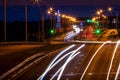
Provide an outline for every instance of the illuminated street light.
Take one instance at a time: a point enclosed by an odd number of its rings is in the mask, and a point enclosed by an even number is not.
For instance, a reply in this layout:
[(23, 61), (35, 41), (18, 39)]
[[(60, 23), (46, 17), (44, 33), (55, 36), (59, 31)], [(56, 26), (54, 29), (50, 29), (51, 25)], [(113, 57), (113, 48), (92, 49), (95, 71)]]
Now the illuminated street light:
[(109, 6), (108, 11), (112, 11), (112, 8), (110, 7)]
[(56, 11), (54, 14), (56, 17), (58, 15)]
[(99, 15), (101, 14), (100, 11), (95, 12)]
[(51, 14), (51, 12), (49, 11), (46, 12), (49, 14)]
[(95, 21), (97, 19), (94, 17), (93, 16), (92, 21)]
[(102, 13), (103, 11), (101, 8), (99, 12)]
[(104, 19), (108, 17), (104, 15), (103, 15), (102, 16)]
[(118, 12), (113, 10), (110, 6), (108, 9), (108, 11), (112, 12), (116, 12), (116, 28), (118, 31)]
[(53, 11), (53, 8), (51, 6), (49, 10), (52, 11)]
[(34, 4), (39, 4), (40, 0), (34, 0)]

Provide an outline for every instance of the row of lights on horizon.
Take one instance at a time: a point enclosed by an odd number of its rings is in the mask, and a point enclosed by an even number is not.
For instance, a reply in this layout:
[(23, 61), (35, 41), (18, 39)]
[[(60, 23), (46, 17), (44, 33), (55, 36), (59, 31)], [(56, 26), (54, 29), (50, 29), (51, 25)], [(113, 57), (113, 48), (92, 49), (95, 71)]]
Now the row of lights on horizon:
[(68, 16), (64, 14), (59, 14), (51, 7), (47, 10), (47, 14), (50, 14), (48, 15), (52, 14), (56, 16), (61, 16), (63, 18), (69, 19), (71, 21), (75, 22), (76, 20), (76, 18), (71, 16)]

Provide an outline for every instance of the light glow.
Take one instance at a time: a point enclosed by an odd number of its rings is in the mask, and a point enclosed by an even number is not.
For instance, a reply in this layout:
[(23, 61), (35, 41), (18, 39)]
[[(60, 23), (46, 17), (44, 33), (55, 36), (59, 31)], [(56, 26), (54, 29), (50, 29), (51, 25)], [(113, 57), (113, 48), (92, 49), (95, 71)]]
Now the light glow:
[(65, 41), (71, 40), (72, 39), (77, 35), (80, 33), (80, 29), (77, 25), (73, 25), (73, 29), (75, 30), (68, 32), (64, 38)]

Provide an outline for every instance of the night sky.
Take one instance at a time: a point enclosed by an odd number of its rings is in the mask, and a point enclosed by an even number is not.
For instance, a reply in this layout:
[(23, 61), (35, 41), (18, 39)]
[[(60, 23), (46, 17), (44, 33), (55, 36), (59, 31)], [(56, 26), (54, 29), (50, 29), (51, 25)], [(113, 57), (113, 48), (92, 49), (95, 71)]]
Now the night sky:
[[(116, 9), (116, 10), (120, 9), (120, 0), (44, 0), (40, 0), (40, 3), (39, 3), (41, 7), (40, 6), (40, 10), (41, 14), (46, 13), (45, 11), (48, 7), (52, 5), (55, 9), (55, 10), (59, 10), (58, 9), (63, 13), (73, 16), (78, 17), (90, 17), (95, 14), (96, 10), (100, 8), (103, 8), (104, 9), (110, 6)], [(28, 8), (28, 20), (31, 21), (37, 21), (38, 19), (39, 12), (38, 11), (38, 6), (37, 4), (35, 5), (33, 0), (6, 0), (7, 2), (7, 21), (24, 21), (24, 6), (26, 3), (29, 7)], [(0, 21), (2, 20), (3, 22), (3, 1), (5, 0), (0, 0)]]

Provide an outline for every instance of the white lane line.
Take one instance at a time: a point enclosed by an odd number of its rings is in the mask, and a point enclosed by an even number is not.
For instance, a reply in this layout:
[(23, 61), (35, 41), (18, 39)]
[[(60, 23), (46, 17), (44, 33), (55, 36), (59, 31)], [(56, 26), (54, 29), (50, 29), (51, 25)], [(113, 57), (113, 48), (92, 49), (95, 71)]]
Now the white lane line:
[(43, 80), (44, 77), (48, 72), (51, 68), (52, 67), (54, 66), (52, 66), (59, 57), (68, 50), (75, 46), (76, 45), (72, 45), (70, 46), (64, 50), (53, 59), (53, 60), (49, 65), (45, 71), (37, 80)]
[(120, 62), (119, 64), (116, 75), (115, 76), (114, 80), (118, 80), (118, 76), (120, 71)]
[[(84, 44), (75, 50), (74, 50), (66, 54), (63, 55), (60, 59), (59, 57), (64, 53), (65, 53), (66, 51), (69, 50), (70, 48), (67, 48), (66, 50), (62, 51), (63, 52), (56, 56), (55, 59), (53, 59), (53, 60), (44, 73), (38, 78), (38, 80), (43, 80), (43, 78), (45, 77), (46, 74), (51, 70), (56, 64), (58, 64), (60, 61), (69, 55), (71, 56), (70, 59), (68, 61), (68, 62), (73, 59), (72, 58), (73, 58), (80, 53), (79, 52), (78, 53), (76, 53), (78, 50), (81, 49), (82, 47), (84, 47)], [(53, 76), (51, 79), (53, 79), (59, 73), (60, 74), (60, 77), (59, 78), (61, 77), (62, 74), (62, 71), (64, 71), (65, 67), (64, 65), (60, 69), (58, 69), (58, 71)], [(71, 48), (75, 46), (74, 44)], [(63, 63), (66, 64), (66, 63)], [(74, 53), (74, 54), (73, 54)], [(75, 53), (76, 53), (76, 54)], [(71, 54), (71, 55), (70, 54)], [(59, 58), (59, 59), (58, 58)], [(59, 73), (60, 72), (60, 73)], [(58, 80), (59, 80), (59, 79)]]
[(73, 58), (79, 54), (79, 51), (78, 53), (71, 55), (70, 56), (67, 60), (65, 64), (62, 66), (62, 70), (61, 70), (59, 75), (58, 76), (57, 80), (60, 80), (61, 76), (62, 76), (63, 72), (65, 69), (67, 65)]
[(113, 55), (111, 60), (110, 65), (107, 76), (107, 79), (105, 80), (109, 80), (110, 70), (111, 70), (114, 58), (116, 52), (119, 44), (120, 42), (120, 41), (118, 41), (114, 50)]
[(105, 44), (110, 43), (110, 41), (107, 41), (105, 42), (100, 46), (92, 57), (88, 64), (81, 77), (80, 80), (83, 80), (83, 78), (90, 65), (94, 58), (98, 52)]
[(72, 53), (70, 55), (63, 65), (53, 76), (50, 80), (53, 80), (55, 76), (59, 73), (57, 80), (60, 80), (61, 76), (62, 76), (63, 72), (65, 69), (67, 65), (74, 57), (80, 53), (81, 52), (76, 52), (79, 50), (86, 45), (84, 43), (83, 45), (77, 48), (77, 49), (70, 52), (68, 53)]
[[(82, 43), (104, 43), (105, 41), (83, 41), (75, 40), (71, 40), (71, 42), (75, 42)], [(115, 44), (113, 43), (117, 43), (115, 40), (114, 42), (108, 41), (110, 42), (106, 41), (107, 42), (110, 43), (108, 42)]]
[[(53, 80), (58, 73), (59, 73), (57, 80), (60, 80), (61, 77), (63, 72), (65, 69), (65, 68), (70, 61), (77, 55), (79, 54), (79, 52), (77, 53), (71, 58), (70, 59), (71, 55), (69, 57), (65, 63), (66, 64), (62, 64), (64, 65), (52, 76), (50, 80)], [(73, 72), (72, 71), (72, 73), (73, 73)]]

